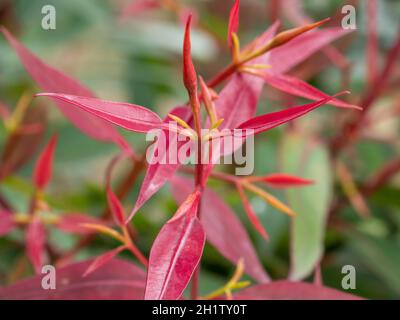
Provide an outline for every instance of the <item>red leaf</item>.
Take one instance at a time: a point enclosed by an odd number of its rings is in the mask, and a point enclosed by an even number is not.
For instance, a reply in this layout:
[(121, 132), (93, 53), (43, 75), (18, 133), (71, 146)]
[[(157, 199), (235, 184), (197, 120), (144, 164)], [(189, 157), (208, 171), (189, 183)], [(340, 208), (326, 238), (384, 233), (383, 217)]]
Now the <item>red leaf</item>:
[(349, 31), (341, 28), (328, 28), (321, 30), (317, 30), (303, 34), (283, 45), (272, 50), (270, 56), (268, 63), (271, 67), (270, 72), (279, 74), (285, 73), (298, 64), (302, 62), (323, 47), (341, 37), (349, 33)]
[(121, 203), (117, 197), (109, 187), (107, 189), (107, 194), (108, 204), (111, 211), (117, 224), (121, 226), (125, 224), (125, 217), (124, 210)]
[(45, 148), (40, 155), (35, 165), (33, 178), (35, 186), (39, 189), (44, 189), (50, 181), (52, 175), (53, 165), (53, 161), (55, 149), (57, 142), (57, 135), (53, 135), (49, 142)]
[[(235, 128), (242, 122), (254, 116), (255, 114), (259, 98), (264, 84), (264, 80), (254, 76), (245, 74), (235, 74), (229, 81), (219, 95), (219, 97), (215, 102), (218, 118), (224, 119), (219, 129), (227, 128), (231, 129)], [(258, 40), (258, 47), (262, 46), (272, 38), (278, 28), (278, 24), (274, 23)], [(268, 64), (269, 54), (269, 53), (253, 61), (258, 64)]]
[[(265, 74), (264, 79), (268, 84), (277, 89), (284, 92), (297, 96), (312, 100), (319, 100), (329, 98), (329, 96), (316, 88), (301, 80), (290, 76), (285, 75), (273, 74)], [(341, 101), (337, 99), (333, 99), (328, 103), (334, 106), (346, 108), (361, 109), (360, 107)]]
[[(241, 258), (244, 260), (246, 273), (259, 282), (269, 282), (269, 277), (263, 268), (258, 258), (254, 248), (245, 229), (235, 214), (215, 193), (208, 189), (205, 189), (202, 200), (207, 209), (201, 210), (201, 220), (207, 236), (207, 240), (227, 259), (236, 265)], [(193, 182), (182, 177), (175, 176), (172, 181), (172, 193), (177, 202), (180, 203), (187, 197), (189, 187), (193, 185)]]
[[(171, 179), (180, 166), (180, 163), (170, 163), (168, 160), (170, 149), (175, 150), (179, 150), (180, 144), (184, 144), (184, 142), (179, 142), (177, 138), (177, 134), (172, 132), (166, 133), (168, 132), (165, 130), (159, 134), (163, 134), (164, 140), (158, 138), (155, 143), (151, 158), (155, 158), (155, 152), (158, 152), (157, 157), (159, 159), (163, 159), (166, 161), (150, 161), (135, 205), (128, 219), (129, 222), (134, 215), (142, 206), (149, 199), (167, 182)], [(186, 106), (181, 107), (176, 107), (170, 114), (177, 116), (189, 123), (191, 116), (190, 109)], [(164, 121), (166, 123), (171, 120), (168, 116)]]
[(183, 49), (183, 78), (184, 84), (189, 93), (195, 93), (197, 90), (197, 75), (193, 63), (191, 55), (190, 27), (191, 25), (192, 15), (189, 15), (187, 21), (185, 31)]
[(14, 229), (15, 225), (13, 218), (13, 216), (8, 212), (4, 211), (0, 211), (0, 236), (2, 236), (6, 235)]
[(301, 106), (292, 107), (287, 109), (272, 113), (267, 114), (253, 118), (239, 125), (238, 129), (247, 130), (254, 130), (254, 134), (258, 134), (265, 131), (269, 130), (293, 120), (302, 116), (324, 105), (332, 99), (331, 97), (319, 101)]
[(200, 194), (197, 192), (190, 195), (186, 201), (182, 204), (173, 218), (164, 225), (151, 248), (147, 281), (145, 293), (145, 299), (152, 300), (175, 300), (180, 298), (199, 262), (202, 254), (205, 240), (205, 235), (201, 224), (196, 215)]
[(124, 245), (117, 247), (117, 248), (105, 253), (105, 254), (101, 255), (94, 259), (94, 260), (88, 267), (82, 277), (86, 277), (105, 265), (106, 264), (116, 257), (120, 252), (126, 249), (126, 245)]
[(111, 299), (122, 300), (143, 299), (146, 275), (145, 272), (134, 264), (123, 260), (113, 259), (100, 269), (83, 279), (82, 275), (93, 260), (72, 264), (65, 267), (56, 269), (56, 290), (43, 290), (42, 286), (43, 274), (17, 283), (11, 286), (4, 288), (0, 288), (0, 299), (17, 300), (30, 300), (34, 299), (47, 300), (104, 300)]
[(77, 234), (87, 234), (96, 233), (96, 231), (92, 229), (81, 226), (84, 224), (88, 224), (105, 225), (103, 221), (97, 218), (83, 214), (71, 213), (66, 213), (61, 216), (57, 224), (57, 228), (62, 231), (66, 233)]
[(76, 96), (53, 93), (40, 93), (35, 96), (47, 96), (76, 106), (94, 115), (128, 130), (145, 133), (153, 129), (159, 129), (162, 125), (161, 119), (152, 111), (141, 106), (125, 103), (107, 101), (93, 98)]
[(250, 178), (251, 181), (262, 182), (267, 184), (275, 188), (283, 188), (281, 189), (309, 185), (315, 183), (313, 182), (315, 181), (291, 175), (285, 174), (278, 173), (269, 175), (266, 176)]
[(265, 240), (269, 239), (268, 235), (262, 224), (257, 216), (247, 198), (243, 189), (239, 184), (237, 187), (243, 206), (248, 217), (248, 218), (255, 228)]
[[(16, 52), (27, 71), (43, 90), (58, 93), (62, 93), (81, 96), (94, 97), (91, 91), (73, 79), (57, 70), (47, 65), (41, 60), (33, 54), (13, 37), (4, 27), (0, 29)], [(77, 109), (73, 109), (68, 105), (62, 101), (58, 101), (57, 105), (66, 117), (80, 130), (92, 138), (102, 141), (109, 142), (113, 142), (121, 146), (124, 150), (131, 151), (125, 140), (119, 134), (112, 125), (98, 118)]]
[(235, 2), (230, 12), (230, 15), (228, 29), (228, 35), (227, 39), (229, 47), (233, 46), (232, 45), (232, 33), (237, 33), (239, 25), (239, 18), (240, 4), (240, 0), (235, 0)]
[(41, 269), (43, 262), (44, 251), (45, 241), (45, 229), (43, 225), (40, 220), (37, 218), (30, 223), (26, 232), (26, 252), (28, 257), (32, 263), (34, 267), (36, 273), (41, 273)]
[(308, 283), (300, 282), (280, 281), (276, 281), (271, 283), (253, 286), (242, 291), (236, 294), (234, 298), (237, 300), (358, 300), (362, 298), (333, 289)]

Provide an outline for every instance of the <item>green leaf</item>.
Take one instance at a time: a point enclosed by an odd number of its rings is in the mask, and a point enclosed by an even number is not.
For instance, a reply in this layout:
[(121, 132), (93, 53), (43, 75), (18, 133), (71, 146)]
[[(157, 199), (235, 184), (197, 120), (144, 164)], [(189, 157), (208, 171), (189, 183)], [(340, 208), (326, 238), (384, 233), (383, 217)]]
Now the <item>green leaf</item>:
[(287, 133), (283, 139), (282, 153), (282, 172), (293, 174), (316, 181), (314, 185), (301, 188), (297, 188), (288, 190), (287, 195), (289, 206), (296, 212), (296, 216), (292, 218), (291, 237), (291, 267), (290, 278), (294, 280), (299, 280), (308, 276), (313, 270), (323, 254), (326, 221), (332, 193), (332, 179), (328, 153), (325, 147), (317, 141), (292, 133)]

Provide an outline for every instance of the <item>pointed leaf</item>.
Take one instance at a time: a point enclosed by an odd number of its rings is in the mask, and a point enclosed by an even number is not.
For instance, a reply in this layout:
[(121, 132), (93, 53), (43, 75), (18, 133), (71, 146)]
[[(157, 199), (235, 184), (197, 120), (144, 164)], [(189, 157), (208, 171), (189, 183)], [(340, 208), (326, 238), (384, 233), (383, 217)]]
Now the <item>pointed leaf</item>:
[[(178, 139), (177, 134), (172, 132), (168, 132), (165, 130), (159, 133), (163, 135), (163, 139), (157, 139), (152, 150), (151, 159), (149, 164), (135, 205), (128, 219), (129, 222), (136, 212), (141, 208), (143, 204), (153, 196), (164, 184), (170, 180), (181, 165), (178, 161), (173, 162), (169, 161), (170, 149), (175, 150), (179, 150), (180, 146), (185, 142), (179, 142)], [(181, 107), (176, 107), (170, 114), (176, 115), (188, 123), (191, 118), (191, 114), (190, 109), (186, 106)], [(168, 117), (164, 120), (165, 124), (169, 121)], [(155, 156), (160, 161), (154, 161)]]
[(305, 60), (324, 46), (349, 33), (349, 31), (341, 28), (326, 28), (326, 29), (309, 32), (299, 36), (295, 39), (280, 47), (273, 49), (270, 53), (270, 58), (268, 62), (271, 67), (270, 72), (280, 74), (285, 73), (301, 62)]
[(53, 162), (54, 154), (57, 142), (57, 135), (54, 135), (40, 155), (35, 165), (33, 178), (35, 186), (39, 189), (44, 189), (50, 181), (52, 175), (53, 167)]
[(126, 249), (126, 246), (122, 245), (123, 246), (120, 246), (115, 249), (111, 250), (100, 256), (94, 259), (94, 260), (89, 266), (86, 270), (83, 275), (83, 277), (86, 277), (99, 269), (116, 257), (119, 253), (125, 249)]
[(200, 193), (196, 193), (189, 196), (187, 200), (182, 204), (173, 218), (164, 225), (156, 239), (152, 247), (150, 255), (148, 274), (145, 295), (145, 299), (156, 300), (174, 300), (180, 298), (199, 262), (202, 254), (205, 240), (205, 235), (201, 224), (196, 215), (199, 202)]
[(112, 299), (119, 300), (124, 300), (143, 299), (146, 275), (144, 271), (138, 267), (133, 263), (118, 259), (113, 259), (100, 269), (82, 279), (82, 275), (88, 267), (94, 260), (89, 260), (82, 262), (71, 264), (65, 267), (56, 269), (56, 290), (43, 290), (42, 284), (43, 278), (42, 274), (19, 282), (11, 286), (4, 288), (0, 288), (0, 300), (30, 300), (34, 299), (39, 300), (108, 300)]
[(28, 257), (33, 265), (36, 273), (41, 273), (41, 269), (43, 262), (44, 255), (45, 237), (45, 229), (43, 225), (40, 220), (37, 218), (30, 223), (26, 232), (26, 253)]
[(125, 224), (125, 217), (124, 210), (120, 201), (111, 189), (109, 186), (107, 189), (107, 194), (108, 204), (110, 209), (117, 224), (121, 226)]
[[(220, 93), (218, 98), (215, 102), (218, 118), (224, 119), (219, 129), (229, 128), (234, 130), (240, 123), (249, 119), (255, 115), (258, 102), (263, 86), (264, 80), (254, 76), (245, 74), (235, 74), (229, 81)], [(273, 36), (276, 32), (279, 24), (275, 23), (259, 38), (257, 47), (259, 47), (267, 43)], [(269, 52), (263, 56), (253, 61), (253, 63), (260, 64), (268, 64), (269, 58)]]
[(15, 224), (13, 220), (13, 216), (8, 212), (4, 211), (0, 211), (0, 236), (2, 236), (6, 235), (10, 232), (15, 228)]
[[(301, 80), (291, 76), (276, 74), (264, 74), (263, 78), (266, 83), (279, 90), (296, 96), (301, 97), (312, 100), (320, 100), (324, 99), (329, 98), (329, 96), (316, 88)], [(337, 99), (332, 99), (328, 104), (335, 106), (344, 108), (361, 109), (360, 107), (345, 102)]]
[(280, 173), (272, 174), (260, 177), (251, 177), (247, 180), (257, 182), (262, 182), (268, 185), (277, 189), (283, 189), (288, 188), (305, 186), (313, 184), (314, 182), (313, 180), (305, 179), (297, 176), (286, 174)]
[[(245, 272), (260, 283), (269, 281), (269, 278), (258, 258), (250, 239), (245, 229), (235, 214), (213, 191), (207, 188), (204, 192), (202, 201), (206, 204), (206, 208), (201, 211), (201, 220), (207, 236), (207, 240), (227, 259), (236, 265), (242, 257), (245, 265)], [(189, 191), (189, 187), (193, 185), (192, 181), (179, 176), (175, 176), (172, 181), (172, 193), (177, 202), (180, 203), (187, 197)]]
[(82, 109), (109, 122), (117, 125), (128, 130), (145, 133), (153, 129), (159, 129), (162, 125), (161, 119), (152, 111), (141, 106), (125, 103), (108, 101), (92, 98), (52, 93), (41, 93), (36, 96), (47, 96), (64, 102), (69, 103)]
[(86, 214), (72, 213), (64, 213), (59, 219), (57, 223), (57, 228), (62, 231), (66, 233), (77, 234), (87, 234), (96, 233), (97, 231), (88, 228), (83, 226), (84, 224), (99, 225), (106, 225), (103, 221), (97, 218), (90, 216)]
[(327, 98), (317, 102), (304, 105), (300, 106), (292, 107), (287, 109), (272, 113), (267, 114), (253, 118), (239, 125), (238, 129), (247, 130), (254, 130), (254, 134), (258, 134), (272, 129), (302, 116), (324, 105), (333, 98)]
[(236, 294), (234, 298), (236, 300), (360, 300), (361, 298), (350, 294), (326, 287), (303, 282), (275, 281), (271, 283), (253, 286), (242, 291)]
[[(57, 70), (47, 65), (16, 40), (4, 27), (0, 29), (12, 47), (13, 47), (27, 71), (43, 90), (57, 93), (61, 93), (81, 96), (94, 97), (91, 91), (73, 79)], [(129, 147), (126, 142), (119, 134), (112, 125), (100, 119), (80, 110), (71, 108), (69, 105), (61, 101), (57, 101), (57, 105), (66, 117), (79, 129), (90, 137), (101, 141), (112, 142), (116, 143), (124, 149), (129, 151)]]
[(229, 47), (233, 46), (232, 45), (232, 33), (237, 33), (239, 25), (239, 18), (240, 4), (240, 0), (235, 0), (234, 4), (230, 12), (229, 22), (228, 29), (228, 35), (227, 39)]
[(242, 202), (243, 206), (248, 217), (248, 218), (255, 228), (265, 240), (268, 240), (268, 235), (266, 231), (261, 222), (254, 211), (242, 187), (243, 186), (237, 185), (237, 189)]

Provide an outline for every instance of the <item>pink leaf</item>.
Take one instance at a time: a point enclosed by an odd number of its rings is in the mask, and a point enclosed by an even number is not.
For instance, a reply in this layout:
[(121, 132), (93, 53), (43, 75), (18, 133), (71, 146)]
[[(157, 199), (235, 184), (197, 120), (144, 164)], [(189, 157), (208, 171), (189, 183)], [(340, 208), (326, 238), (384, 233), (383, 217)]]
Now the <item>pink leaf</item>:
[[(62, 93), (81, 96), (94, 97), (91, 91), (73, 79), (57, 70), (47, 65), (41, 60), (33, 54), (13, 37), (4, 27), (0, 29), (16, 52), (27, 71), (43, 90), (58, 93)], [(90, 137), (101, 141), (112, 142), (117, 144), (127, 151), (131, 151), (127, 143), (119, 134), (112, 125), (100, 119), (80, 110), (72, 108), (62, 101), (58, 101), (57, 105), (66, 117), (79, 129)]]
[(121, 226), (125, 224), (125, 217), (124, 210), (121, 203), (117, 197), (113, 192), (109, 186), (107, 189), (107, 194), (108, 204), (110, 209), (117, 224)]
[(43, 261), (45, 241), (45, 229), (43, 225), (39, 219), (35, 218), (29, 225), (26, 234), (26, 252), (28, 257), (32, 263), (34, 267), (36, 273), (40, 274)]
[(145, 133), (153, 129), (159, 129), (162, 125), (161, 119), (152, 111), (141, 106), (125, 103), (107, 101), (93, 98), (52, 93), (40, 93), (35, 96), (47, 96), (76, 106), (83, 110), (88, 112), (109, 122), (131, 131)]
[(232, 47), (232, 33), (237, 33), (239, 25), (239, 18), (240, 4), (240, 0), (235, 0), (234, 4), (230, 12), (229, 22), (228, 29), (228, 37), (227, 39), (229, 47)]
[(120, 252), (126, 249), (126, 245), (122, 245), (94, 259), (94, 260), (88, 267), (82, 277), (86, 277), (105, 265), (106, 264), (116, 257)]
[(332, 99), (331, 97), (319, 101), (301, 106), (292, 107), (287, 109), (272, 113), (267, 114), (253, 118), (239, 125), (238, 129), (247, 130), (254, 130), (254, 134), (258, 134), (265, 131), (269, 130), (293, 120), (302, 116), (324, 105)]
[(255, 228), (265, 240), (268, 240), (269, 238), (267, 233), (261, 222), (254, 211), (248, 199), (245, 194), (244, 190), (243, 189), (239, 184), (237, 187), (243, 206), (248, 217), (248, 218)]
[(156, 239), (151, 249), (147, 281), (145, 293), (145, 299), (152, 300), (174, 300), (180, 298), (199, 262), (202, 254), (205, 240), (205, 235), (201, 224), (196, 215), (200, 194), (197, 192), (190, 195), (186, 201), (181, 206), (173, 218), (164, 225)]
[(271, 51), (268, 63), (271, 67), (270, 72), (280, 74), (285, 73), (298, 64), (302, 62), (320, 49), (326, 45), (347, 34), (350, 32), (341, 28), (328, 28), (321, 30), (317, 30), (303, 34), (294, 39), (286, 44), (276, 48)]
[(276, 281), (271, 283), (253, 286), (242, 291), (236, 294), (234, 298), (237, 300), (358, 300), (362, 298), (333, 289), (308, 283), (300, 282), (280, 281)]
[(4, 211), (0, 211), (0, 236), (2, 236), (6, 235), (10, 232), (15, 228), (15, 224), (13, 218), (13, 216), (8, 212)]
[[(319, 100), (329, 98), (329, 96), (316, 88), (301, 80), (290, 76), (277, 74), (265, 74), (263, 78), (268, 84), (277, 89), (284, 92), (297, 96), (312, 100)], [(346, 108), (361, 109), (360, 107), (341, 101), (337, 99), (332, 99), (328, 104), (339, 107)]]
[(55, 149), (57, 142), (57, 135), (53, 135), (49, 142), (45, 148), (40, 155), (36, 163), (34, 170), (33, 178), (35, 186), (39, 189), (44, 189), (50, 181), (52, 175), (53, 165), (53, 161)]
[[(246, 273), (256, 280), (261, 283), (269, 281), (269, 277), (263, 268), (258, 258), (254, 248), (245, 229), (235, 214), (215, 193), (208, 189), (206, 189), (203, 195), (202, 201), (207, 208), (201, 210), (201, 220), (207, 236), (207, 240), (227, 259), (236, 265), (242, 257), (244, 260)], [(182, 203), (187, 196), (189, 191), (189, 187), (193, 185), (193, 182), (182, 177), (175, 176), (172, 181), (172, 192), (174, 197), (178, 203)]]
[(62, 231), (66, 233), (77, 234), (87, 234), (96, 233), (96, 231), (82, 226), (83, 224), (87, 224), (106, 225), (103, 221), (99, 219), (85, 214), (71, 213), (66, 213), (61, 216), (57, 224), (57, 228)]
[[(180, 166), (179, 161), (171, 162), (169, 160), (170, 149), (175, 150), (179, 150), (180, 146), (186, 142), (179, 142), (177, 138), (177, 134), (172, 132), (168, 132), (165, 130), (159, 133), (163, 135), (164, 139), (157, 139), (157, 140), (152, 151), (150, 164), (149, 164), (135, 205), (128, 219), (129, 222), (134, 215), (142, 206), (149, 199), (167, 182), (171, 179)], [(177, 116), (189, 123), (191, 116), (190, 109), (186, 106), (181, 107), (176, 107), (170, 114)], [(155, 152), (157, 152), (157, 157), (161, 161), (153, 161), (155, 156)], [(163, 121), (166, 123), (171, 120), (168, 117)]]
[(30, 300), (34, 299), (45, 300), (104, 300), (111, 299), (122, 300), (143, 299), (146, 275), (145, 272), (134, 264), (123, 260), (113, 259), (96, 272), (82, 279), (82, 275), (93, 260), (73, 264), (60, 268), (56, 269), (56, 290), (43, 290), (42, 286), (43, 274), (26, 280), (21, 281), (9, 287), (4, 288), (0, 288), (0, 299), (17, 300)]
[(285, 189), (286, 188), (296, 187), (309, 185), (315, 183), (313, 182), (315, 181), (291, 175), (279, 173), (275, 173), (277, 174), (271, 174), (266, 176), (250, 178), (251, 181), (260, 182), (266, 183), (267, 184), (275, 188)]

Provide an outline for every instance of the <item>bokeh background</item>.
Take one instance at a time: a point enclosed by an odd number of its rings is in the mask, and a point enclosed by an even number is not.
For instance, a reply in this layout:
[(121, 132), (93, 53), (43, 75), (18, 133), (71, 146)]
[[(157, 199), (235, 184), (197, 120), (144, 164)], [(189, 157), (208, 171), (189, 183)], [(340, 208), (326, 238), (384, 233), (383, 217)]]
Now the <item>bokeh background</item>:
[[(93, 90), (100, 98), (135, 103), (153, 109), (164, 117), (171, 108), (187, 100), (181, 77), (181, 53), (183, 29), (180, 15), (168, 9), (154, 9), (121, 20), (121, 14), (130, 1), (94, 0), (0, 0), (0, 25), (4, 25), (23, 43), (46, 62), (79, 80)], [(400, 298), (400, 176), (395, 173), (383, 185), (367, 195), (359, 194), (358, 188), (388, 163), (399, 157), (400, 65), (398, 59), (387, 86), (375, 100), (358, 139), (338, 158), (345, 167), (344, 173), (324, 157), (315, 157), (309, 167), (322, 180), (329, 181), (327, 200), (329, 211), (341, 201), (340, 208), (327, 218), (327, 226), (321, 241), (324, 253), (321, 265), (323, 281), (328, 286), (341, 289), (342, 265), (354, 265), (357, 271), (357, 289), (349, 291), (367, 298)], [(94, 141), (75, 129), (47, 99), (35, 99), (28, 110), (40, 110), (34, 116), (47, 126), (45, 136), (35, 136), (29, 144), (21, 147), (27, 152), (23, 166), (12, 175), (1, 181), (0, 192), (20, 212), (26, 211), (32, 190), (31, 171), (40, 146), (56, 131), (59, 135), (53, 181), (45, 196), (55, 212), (83, 212), (95, 216), (100, 214), (106, 205), (104, 193), (104, 174), (109, 161), (118, 151), (115, 146)], [(368, 65), (366, 61), (367, 26), (366, 1), (306, 0), (300, 2), (304, 14), (314, 21), (327, 17), (340, 17), (343, 4), (353, 4), (357, 11), (357, 30), (334, 44), (345, 59), (342, 65), (323, 51), (293, 70), (292, 74), (306, 80), (331, 95), (345, 88), (353, 92), (347, 99), (356, 104), (373, 88), (368, 86)], [(295, 158), (291, 145), (303, 144), (310, 137), (318, 137), (322, 147), (327, 146), (331, 138), (336, 136), (351, 112), (333, 108), (324, 108), (304, 119), (261, 135), (256, 139), (255, 174), (290, 171), (290, 159)], [(262, 262), (273, 278), (285, 278), (289, 272), (290, 234), (291, 227), (289, 219), (257, 198), (251, 198), (252, 204), (270, 235), (270, 241), (266, 242), (248, 225), (237, 192), (225, 185), (211, 180), (210, 185), (222, 195), (246, 225)], [(227, 23), (232, 0), (194, 0), (181, 2), (197, 11), (197, 24), (193, 31), (193, 55), (197, 70), (205, 78), (209, 78), (230, 61), (226, 42)], [(240, 39), (244, 44), (263, 31), (277, 18), (281, 19), (283, 27), (293, 27), (297, 23), (289, 8), (279, 5), (280, 1), (244, 0), (241, 5)], [(40, 91), (27, 74), (4, 38), (0, 36), (0, 101), (13, 109), (22, 95)], [(143, 252), (147, 253), (161, 226), (177, 208), (167, 186), (136, 215), (133, 223), (136, 233), (135, 241)], [(6, 285), (33, 273), (19, 244), (22, 240), (22, 232), (17, 231), (0, 239), (0, 285)], [(381, 69), (399, 31), (400, 1), (378, 0), (378, 29), (379, 49), (377, 63)], [(201, 289), (204, 294), (224, 284), (234, 267), (207, 244), (202, 269)], [(258, 112), (263, 113), (301, 103), (301, 99), (294, 98), (268, 88), (260, 102)], [(114, 241), (99, 235), (91, 245), (79, 251), (73, 259), (80, 260), (97, 255), (116, 246)], [(51, 230), (51, 242), (57, 250), (63, 252), (73, 248), (77, 241), (76, 237)], [(41, 8), (48, 4), (55, 5), (57, 12), (57, 30), (43, 30)], [(143, 135), (121, 131), (137, 152), (142, 152), (145, 146)], [(124, 204), (128, 211), (134, 203), (142, 179), (138, 179)], [(129, 163), (122, 162), (117, 169), (112, 180), (118, 183), (129, 169)], [(276, 195), (287, 202), (297, 190), (287, 192), (271, 190)], [(0, 124), (0, 150), (4, 149), (7, 134), (4, 126)], [(359, 205), (353, 203), (354, 192), (348, 192), (350, 181), (354, 182)], [(307, 234), (315, 230), (304, 230), (296, 236), (307, 243)], [(316, 202), (322, 200), (317, 192), (310, 197)], [(288, 129), (295, 130), (296, 135), (289, 135)], [(306, 201), (305, 206), (314, 206)]]

